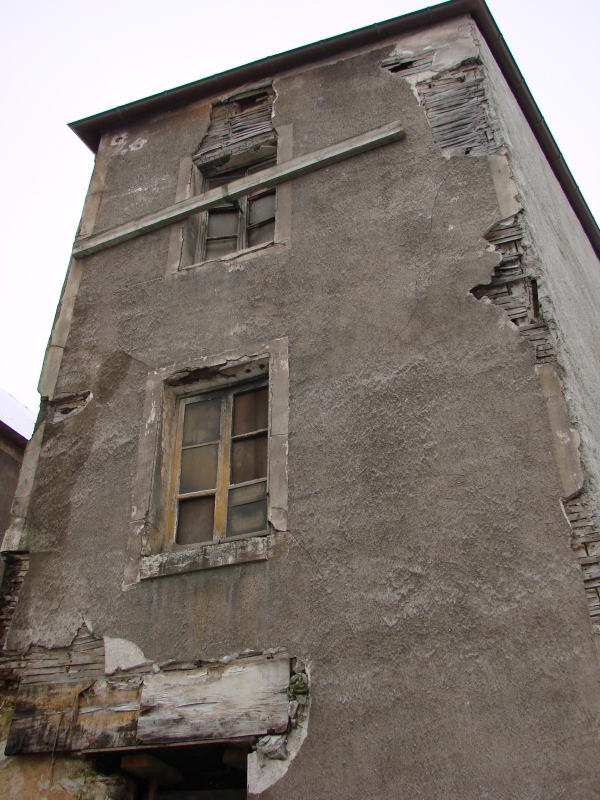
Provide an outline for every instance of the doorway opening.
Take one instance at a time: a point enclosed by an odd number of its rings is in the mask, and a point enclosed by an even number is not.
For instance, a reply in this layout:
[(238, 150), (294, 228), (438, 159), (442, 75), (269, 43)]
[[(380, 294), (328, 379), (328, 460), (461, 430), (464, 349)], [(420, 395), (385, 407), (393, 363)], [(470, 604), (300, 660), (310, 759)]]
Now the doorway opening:
[(247, 756), (251, 749), (250, 741), (243, 741), (149, 748), (132, 751), (95, 754), (95, 759), (102, 770), (125, 773), (135, 783), (135, 793), (132, 800), (247, 800)]

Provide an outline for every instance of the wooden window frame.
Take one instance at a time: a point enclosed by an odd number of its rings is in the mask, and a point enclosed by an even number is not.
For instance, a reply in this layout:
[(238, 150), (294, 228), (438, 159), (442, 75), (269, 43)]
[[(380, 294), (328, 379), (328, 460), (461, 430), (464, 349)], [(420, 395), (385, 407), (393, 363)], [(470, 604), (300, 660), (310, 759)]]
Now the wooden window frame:
[[(232, 483), (231, 466), (231, 453), (234, 442), (264, 433), (269, 438), (269, 427), (247, 433), (234, 435), (233, 430), (233, 416), (234, 398), (238, 395), (269, 386), (268, 374), (263, 377), (245, 382), (240, 382), (233, 386), (218, 390), (201, 392), (197, 394), (181, 398), (178, 404), (176, 441), (178, 446), (174, 449), (170, 472), (171, 476), (171, 486), (169, 494), (172, 499), (173, 507), (169, 516), (172, 521), (170, 533), (170, 549), (183, 549), (207, 545), (209, 541), (181, 544), (176, 542), (177, 534), (179, 507), (180, 501), (197, 497), (215, 496), (215, 504), (212, 543), (216, 543), (264, 535), (269, 532), (268, 520), (264, 530), (227, 536), (229, 497), (230, 490), (263, 482), (266, 484), (266, 499), (268, 508), (269, 488), (268, 449), (266, 476), (236, 484)], [(204, 401), (221, 398), (220, 434), (219, 439), (214, 442), (207, 442), (202, 445), (218, 444), (216, 488), (186, 493), (179, 492), (179, 483), (182, 452), (197, 445), (183, 446), (183, 431), (185, 410), (188, 405)]]
[[(272, 340), (250, 344), (242, 349), (224, 351), (217, 355), (191, 355), (188, 360), (151, 370), (147, 375), (145, 397), (139, 433), (137, 465), (133, 480), (131, 515), (124, 572), (123, 589), (128, 590), (142, 580), (246, 563), (264, 561), (287, 550), (289, 386), (288, 343), (286, 336)], [(228, 389), (247, 390), (252, 388), (268, 375), (267, 498), (267, 532), (243, 534), (205, 543), (174, 545), (175, 531), (174, 504), (172, 490), (175, 458), (174, 451), (180, 452), (177, 439), (180, 404), (187, 398), (195, 398)]]
[[(199, 220), (195, 255), (193, 259), (193, 263), (203, 263), (207, 261), (217, 260), (225, 255), (231, 255), (253, 247), (264, 247), (275, 242), (275, 227), (277, 212), (277, 190), (273, 187), (267, 187), (237, 198), (230, 202), (225, 202), (211, 209), (201, 212)], [(218, 255), (207, 255), (207, 246), (210, 215), (227, 209), (233, 209), (237, 210), (238, 215), (236, 248), (229, 253)], [(241, 168), (200, 173), (200, 177), (196, 179), (196, 184), (201, 183), (201, 192), (205, 193), (219, 185), (230, 182), (226, 180), (231, 175), (232, 181), (258, 173), (276, 164), (276, 155), (256, 161), (252, 161), (245, 167)], [(273, 216), (254, 224), (250, 223), (250, 207), (252, 202), (266, 196), (274, 196)], [(252, 231), (272, 223), (273, 227), (273, 234), (270, 240), (253, 245), (248, 242)], [(219, 237), (213, 237), (216, 242)], [(220, 237), (224, 239), (233, 237)]]

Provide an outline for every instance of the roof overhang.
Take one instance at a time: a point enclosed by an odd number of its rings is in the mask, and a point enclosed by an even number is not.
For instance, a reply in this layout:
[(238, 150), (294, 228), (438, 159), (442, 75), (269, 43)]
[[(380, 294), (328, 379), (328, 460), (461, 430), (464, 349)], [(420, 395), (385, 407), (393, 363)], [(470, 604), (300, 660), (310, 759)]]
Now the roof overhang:
[(388, 40), (401, 34), (468, 14), (473, 18), (487, 43), (549, 163), (599, 258), (600, 254), (600, 230), (525, 82), (523, 77), (484, 0), (450, 0), (450, 1), (282, 53), (139, 100), (72, 123), (68, 125), (92, 151), (96, 152), (102, 134), (139, 118), (168, 111), (201, 99), (230, 91), (247, 83), (254, 83), (277, 74), (340, 55), (348, 51)]

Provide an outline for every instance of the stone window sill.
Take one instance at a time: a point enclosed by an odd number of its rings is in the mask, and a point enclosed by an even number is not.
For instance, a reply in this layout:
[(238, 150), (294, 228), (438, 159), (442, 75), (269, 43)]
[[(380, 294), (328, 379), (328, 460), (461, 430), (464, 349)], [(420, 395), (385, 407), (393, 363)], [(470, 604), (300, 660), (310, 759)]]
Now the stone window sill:
[(215, 264), (235, 262), (239, 260), (244, 261), (261, 254), (265, 253), (265, 251), (272, 253), (279, 253), (285, 249), (285, 243), (277, 242), (268, 242), (258, 245), (242, 249), (226, 255), (209, 259), (189, 265), (184, 267), (180, 267), (179, 272), (184, 272)]
[(267, 533), (260, 535), (240, 538), (161, 553), (140, 558), (140, 576), (141, 580), (238, 564), (248, 563), (267, 560), (271, 555), (275, 541), (275, 534)]

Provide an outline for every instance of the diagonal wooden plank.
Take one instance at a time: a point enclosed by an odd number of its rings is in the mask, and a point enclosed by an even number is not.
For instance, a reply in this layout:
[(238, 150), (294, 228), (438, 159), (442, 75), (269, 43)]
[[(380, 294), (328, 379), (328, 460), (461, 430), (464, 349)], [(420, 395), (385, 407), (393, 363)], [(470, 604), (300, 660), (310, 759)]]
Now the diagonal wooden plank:
[(73, 249), (73, 257), (80, 258), (98, 252), (157, 229), (180, 221), (228, 200), (233, 200), (256, 190), (271, 187), (308, 173), (405, 137), (405, 131), (400, 122), (397, 121), (306, 155), (298, 157), (204, 193), (166, 207), (160, 210), (94, 235), (77, 239)]

